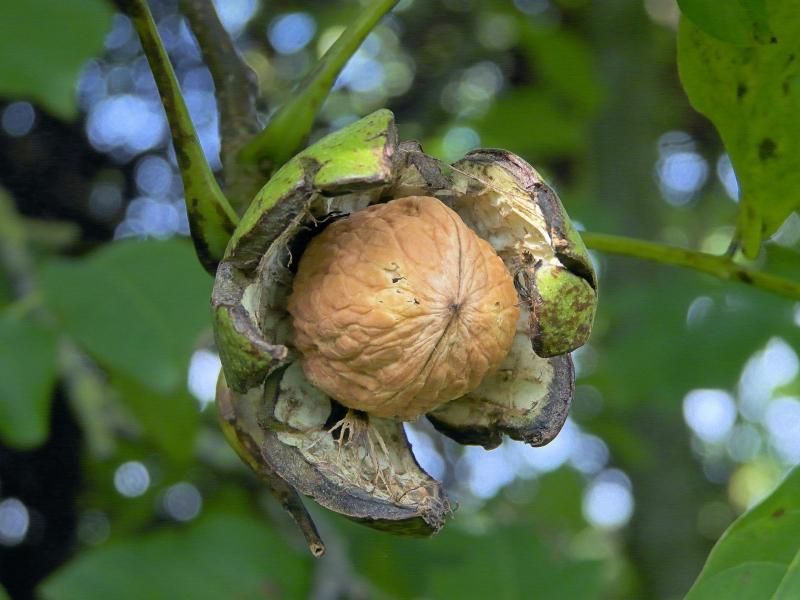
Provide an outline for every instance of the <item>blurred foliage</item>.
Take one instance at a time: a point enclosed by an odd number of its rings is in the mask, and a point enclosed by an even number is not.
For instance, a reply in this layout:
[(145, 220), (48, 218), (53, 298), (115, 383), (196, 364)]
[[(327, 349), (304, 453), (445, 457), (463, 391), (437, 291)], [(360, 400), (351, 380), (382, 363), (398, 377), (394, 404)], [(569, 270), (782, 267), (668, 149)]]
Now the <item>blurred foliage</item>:
[[(576, 354), (578, 385), (569, 428), (549, 447), (529, 450), (511, 442), (491, 452), (465, 451), (418, 425), (414, 447), (462, 506), (442, 533), (430, 540), (398, 539), (316, 510), (330, 552), (318, 562), (307, 556), (289, 518), (227, 446), (205, 397), (216, 370), (194, 352), (212, 349), (208, 309), (211, 280), (198, 265), (186, 234), (178, 172), (154, 85), (129, 20), (99, 2), (0, 2), (0, 181), (15, 199), (18, 215), (3, 216), (0, 244), (0, 511), (0, 583), (16, 598), (400, 598), (677, 598), (689, 591), (712, 545), (737, 514), (766, 495), (798, 461), (800, 305), (733, 283), (622, 258), (596, 255), (602, 296), (591, 343)], [(583, 226), (722, 254), (733, 236), (739, 207), (730, 161), (742, 185), (743, 200), (778, 230), (751, 264), (765, 271), (797, 279), (800, 218), (782, 219), (797, 206), (790, 146), (798, 121), (793, 92), (775, 100), (789, 71), (776, 68), (800, 21), (788, 13), (778, 25), (779, 44), (746, 47), (751, 33), (764, 31), (764, 11), (792, 1), (622, 0), (404, 0), (367, 38), (321, 108), (312, 140), (384, 105), (395, 111), (402, 139), (418, 138), (430, 153), (451, 160), (478, 146), (500, 146), (521, 154), (554, 183), (571, 216)], [(240, 51), (258, 76), (264, 117), (283, 103), (363, 5), (354, 0), (230, 2), (217, 2)], [(772, 497), (735, 524), (715, 549), (692, 597), (726, 597), (727, 582), (754, 560), (779, 561), (781, 574), (752, 571), (752, 589), (772, 594), (777, 575), (794, 585), (788, 557), (797, 551), (797, 471)], [(211, 164), (219, 169), (216, 111), (209, 74), (173, 0), (150, 1)], [(769, 135), (779, 142), (770, 170), (757, 170), (736, 152)], [(749, 89), (774, 89), (741, 108), (731, 83), (745, 71)], [(707, 400), (704, 422), (690, 412), (692, 391)], [(190, 363), (207, 391), (186, 384)], [(691, 21), (684, 21), (677, 55), (678, 3)], [(771, 65), (756, 76), (742, 56)], [(632, 512), (610, 519), (630, 499)], [(76, 124), (54, 120), (76, 114)], [(714, 124), (689, 107), (690, 99)]]
[[(74, 90), (75, 81), (85, 61), (94, 56), (103, 49), (103, 39), (110, 26), (112, 12), (109, 5), (102, 0), (77, 0), (54, 4), (45, 0), (33, 0), (23, 3), (4, 0), (0, 5), (0, 53), (4, 58), (0, 63), (0, 94), (33, 100), (58, 117), (71, 118), (76, 116), (77, 106)], [(40, 38), (43, 32), (47, 33), (46, 43), (30, 43)]]
[(199, 334), (208, 324), (207, 299), (211, 290), (211, 283), (184, 242), (174, 241), (131, 242), (112, 245), (82, 260), (58, 260), (48, 263), (42, 270), (42, 289), (46, 304), (54, 313), (64, 331), (74, 337), (101, 365), (132, 378), (153, 391), (164, 393), (174, 392), (183, 385), (189, 356)]
[(257, 520), (237, 515), (207, 515), (188, 533), (166, 530), (133, 538), (118, 544), (86, 553), (69, 568), (51, 578), (42, 590), (42, 598), (56, 600), (83, 600), (89, 594), (98, 598), (142, 599), (175, 598), (178, 589), (178, 597), (198, 599), (273, 597), (304, 597), (308, 590), (310, 558), (298, 556), (281, 547), (282, 542), (269, 528)]
[(56, 338), (52, 331), (30, 322), (6, 317), (0, 320), (0, 395), (4, 400), (0, 405), (0, 435), (9, 444), (23, 448), (36, 446), (46, 441), (50, 399), (56, 375), (55, 360)]

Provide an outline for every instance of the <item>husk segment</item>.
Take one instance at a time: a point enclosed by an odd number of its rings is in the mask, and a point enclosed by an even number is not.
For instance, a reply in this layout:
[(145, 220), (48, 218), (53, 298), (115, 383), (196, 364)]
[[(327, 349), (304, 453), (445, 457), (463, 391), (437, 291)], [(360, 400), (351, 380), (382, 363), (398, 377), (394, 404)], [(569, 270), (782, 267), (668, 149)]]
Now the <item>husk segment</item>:
[[(591, 324), (595, 294), (594, 275), (584, 246), (570, 224), (557, 197), (526, 162), (504, 151), (475, 151), (451, 167), (426, 156), (416, 142), (397, 143), (392, 113), (383, 109), (323, 139), (288, 162), (259, 193), (234, 234), (218, 272), (212, 299), (216, 334), (225, 376), (222, 417), (232, 442), (255, 471), (267, 471), (270, 484), (282, 498), (301, 493), (352, 519), (395, 532), (427, 535), (439, 530), (451, 508), (439, 485), (417, 465), (399, 422), (350, 413), (347, 433), (333, 425), (343, 415), (339, 406), (307, 382), (291, 344), (292, 334), (285, 303), (292, 287), (293, 269), (306, 243), (326, 222), (372, 204), (410, 195), (434, 196), (458, 212), (466, 224), (493, 245), (516, 281), (522, 312), (512, 350), (498, 372), (486, 378), (477, 390), (434, 411), (428, 416), (436, 428), (459, 442), (495, 448), (504, 434), (537, 446), (548, 442), (558, 433), (566, 418), (574, 387), (574, 372), (568, 352), (584, 342)], [(575, 294), (574, 311), (587, 304), (579, 315), (548, 313), (550, 298), (539, 293), (542, 273), (558, 275), (546, 283), (563, 297), (565, 290)], [(298, 521), (314, 549), (306, 513), (293, 502), (283, 502)], [(541, 315), (560, 320), (554, 329), (541, 322)]]

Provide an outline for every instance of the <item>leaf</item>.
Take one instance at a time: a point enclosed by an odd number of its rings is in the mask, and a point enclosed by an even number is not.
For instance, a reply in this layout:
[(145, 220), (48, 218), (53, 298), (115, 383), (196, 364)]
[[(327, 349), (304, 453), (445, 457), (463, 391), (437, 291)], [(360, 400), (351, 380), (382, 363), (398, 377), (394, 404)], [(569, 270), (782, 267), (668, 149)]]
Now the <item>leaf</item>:
[(733, 598), (740, 600), (792, 600), (800, 597), (800, 469), (796, 468), (768, 498), (734, 522), (714, 547), (699, 577), (687, 595), (686, 600)]
[(10, 597), (2, 586), (0, 584), (0, 600), (10, 600)]
[(3, 1), (0, 10), (0, 95), (25, 98), (36, 102), (54, 115), (64, 119), (74, 118), (76, 114), (75, 81), (84, 62), (102, 50), (104, 36), (111, 26), (112, 8), (102, 0), (71, 0), (67, 2), (53, 2), (49, 0), (30, 0), (15, 2)]
[(212, 281), (200, 268), (187, 241), (175, 239), (167, 241), (119, 242), (106, 246), (87, 258), (75, 261), (57, 260), (48, 264), (42, 274), (42, 286), (47, 305), (59, 318), (67, 332), (103, 365), (132, 378), (153, 392), (169, 394), (185, 385), (186, 371), (192, 350), (200, 334), (209, 324), (210, 312), (208, 306)]
[(299, 86), (292, 99), (281, 107), (263, 130), (244, 146), (238, 157), (247, 163), (267, 162), (275, 170), (291, 158), (299, 149), (310, 133), (315, 119), (338, 75), (370, 32), (387, 12), (391, 10), (398, 0), (376, 0), (364, 7), (359, 14), (324, 55), (309, 75)]
[(574, 600), (599, 598), (602, 594), (601, 577), (601, 563), (592, 561), (572, 561), (555, 558), (538, 539), (536, 530), (523, 522), (512, 526), (494, 525), (487, 535), (472, 535), (450, 528), (428, 541), (389, 537), (382, 534), (349, 526), (348, 535), (358, 571), (369, 578), (373, 584), (395, 597), (524, 599), (531, 598), (567, 598)]
[(56, 337), (54, 333), (32, 322), (5, 317), (0, 320), (0, 437), (6, 444), (21, 448), (32, 448), (44, 442), (48, 436), (51, 393), (56, 377)]
[(706, 33), (723, 41), (739, 45), (751, 44), (755, 38), (770, 34), (769, 30), (765, 0), (727, 0), (723, 2), (716, 0), (678, 0), (682, 13)]
[(493, 598), (515, 600), (524, 600), (532, 597), (551, 598), (589, 599), (601, 597), (600, 570), (598, 563), (586, 561), (555, 563), (546, 553), (541, 545), (537, 542), (533, 531), (524, 527), (504, 527), (487, 536), (475, 537), (463, 536), (459, 542), (460, 551), (447, 563), (450, 568), (441, 570), (431, 580), (432, 598)]
[(113, 598), (117, 600), (171, 600), (178, 598), (197, 600), (228, 598), (240, 600), (271, 598), (306, 598), (310, 570), (309, 559), (288, 550), (284, 542), (261, 521), (241, 516), (216, 514), (187, 527), (160, 531), (83, 553), (47, 579), (40, 588), (41, 597), (46, 600), (82, 600), (86, 598)]
[(142, 426), (145, 436), (154, 441), (160, 447), (177, 463), (187, 463), (193, 454), (195, 440), (200, 418), (200, 413), (197, 404), (187, 391), (183, 390), (170, 394), (161, 394), (151, 390), (132, 379), (123, 377), (115, 377), (113, 381), (114, 387), (121, 395), (124, 402)]
[(730, 157), (740, 184), (741, 201), (737, 227), (737, 237), (746, 256), (755, 259), (762, 240), (776, 231), (791, 212), (800, 206), (800, 18), (800, 0), (766, 0), (773, 35), (753, 41), (752, 45), (740, 47), (717, 40), (686, 19), (682, 19), (678, 37), (678, 61), (682, 83), (694, 108), (708, 117), (718, 130)]

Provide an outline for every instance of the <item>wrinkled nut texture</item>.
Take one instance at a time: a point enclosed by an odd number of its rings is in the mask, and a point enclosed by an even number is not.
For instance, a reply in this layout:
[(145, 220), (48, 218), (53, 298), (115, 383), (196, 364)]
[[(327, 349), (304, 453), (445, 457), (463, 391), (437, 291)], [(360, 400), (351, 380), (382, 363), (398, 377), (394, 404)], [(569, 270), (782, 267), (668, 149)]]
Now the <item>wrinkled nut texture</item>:
[(296, 347), (300, 350), (303, 369), (310, 382), (344, 405), (381, 417), (412, 419), (477, 388), (486, 375), (496, 370), (511, 348), (519, 315), (518, 297), (509, 271), (491, 247), (464, 224), (459, 216), (435, 198), (415, 195), (368, 207), (330, 225), (310, 242), (301, 259), (287, 308), (293, 317)]

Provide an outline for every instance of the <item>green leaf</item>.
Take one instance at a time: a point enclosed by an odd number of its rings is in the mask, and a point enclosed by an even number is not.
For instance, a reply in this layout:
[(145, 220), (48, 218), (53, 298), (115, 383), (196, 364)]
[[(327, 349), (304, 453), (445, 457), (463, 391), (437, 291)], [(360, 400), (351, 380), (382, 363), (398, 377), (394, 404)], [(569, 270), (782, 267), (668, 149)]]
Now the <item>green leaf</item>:
[(113, 545), (83, 553), (53, 575), (40, 587), (41, 597), (46, 600), (83, 600), (87, 598), (113, 598), (117, 600), (173, 600), (178, 597), (196, 600), (230, 598), (241, 600), (272, 598), (306, 598), (310, 570), (309, 559), (289, 550), (281, 539), (261, 521), (235, 515), (214, 515), (188, 527), (163, 530)]
[(46, 302), (72, 337), (103, 365), (134, 379), (151, 391), (167, 395), (185, 386), (186, 371), (191, 353), (199, 335), (209, 324), (210, 312), (208, 306), (212, 281), (200, 268), (186, 240), (173, 239), (168, 241), (120, 242), (109, 245), (87, 258), (75, 261), (57, 260), (47, 265), (42, 274), (42, 286)]
[(568, 598), (572, 600), (587, 600), (602, 597), (601, 563), (593, 561), (573, 561), (555, 557), (539, 539), (536, 529), (527, 524), (518, 522), (513, 526), (496, 524), (486, 535), (471, 535), (450, 527), (428, 541), (391, 537), (383, 534), (348, 526), (348, 536), (358, 571), (370, 579), (372, 583), (395, 598), (493, 598), (511, 600), (533, 598)]
[(754, 40), (769, 35), (769, 28), (765, 0), (727, 0), (723, 2), (716, 0), (678, 0), (682, 13), (696, 25), (706, 33), (723, 41), (739, 45), (745, 45), (752, 44)]
[(262, 131), (241, 150), (239, 157), (245, 163), (267, 162), (270, 166), (271, 170), (275, 170), (291, 158), (299, 149), (311, 131), (315, 117), (325, 100), (338, 75), (370, 32), (387, 12), (396, 4), (398, 0), (375, 0), (363, 8), (360, 13), (329, 49), (306, 79), (300, 84), (292, 99), (282, 106)]
[(67, 2), (53, 2), (49, 0), (27, 0), (23, 2), (5, 0), (0, 5), (0, 95), (30, 99), (36, 102), (54, 115), (64, 119), (72, 119), (76, 114), (75, 83), (83, 62), (102, 51), (104, 36), (111, 26), (112, 9), (104, 0), (71, 0)]
[(2, 586), (0, 584), (0, 600), (10, 600), (10, 597)]
[(447, 561), (449, 568), (436, 573), (431, 579), (431, 598), (493, 598), (513, 600), (523, 600), (534, 597), (549, 598), (567, 598), (574, 600), (601, 598), (602, 594), (600, 583), (601, 570), (599, 563), (586, 561), (557, 563), (550, 558), (528, 527), (499, 527), (492, 535), (476, 537), (462, 536), (460, 540), (454, 538), (452, 561)]
[(151, 439), (177, 463), (186, 463), (191, 459), (200, 418), (198, 405), (185, 389), (171, 394), (162, 394), (151, 390), (132, 379), (123, 377), (115, 377), (113, 381), (114, 387), (121, 395), (123, 401), (140, 423), (146, 437)]
[(729, 153), (740, 185), (741, 199), (736, 233), (746, 257), (755, 258), (762, 240), (774, 233), (792, 211), (800, 207), (800, 58), (800, 0), (766, 0), (772, 35), (754, 42), (752, 46), (740, 47), (713, 38), (687, 19), (682, 19), (678, 37), (678, 57), (681, 80), (692, 105), (714, 123)]
[(731, 525), (712, 550), (700, 575), (688, 594), (686, 600), (733, 598), (740, 600), (789, 600), (800, 598), (800, 469), (795, 469), (770, 496)]
[(32, 322), (7, 317), (0, 319), (0, 438), (6, 444), (21, 448), (31, 448), (43, 443), (48, 436), (51, 393), (56, 377), (56, 337), (54, 333)]

